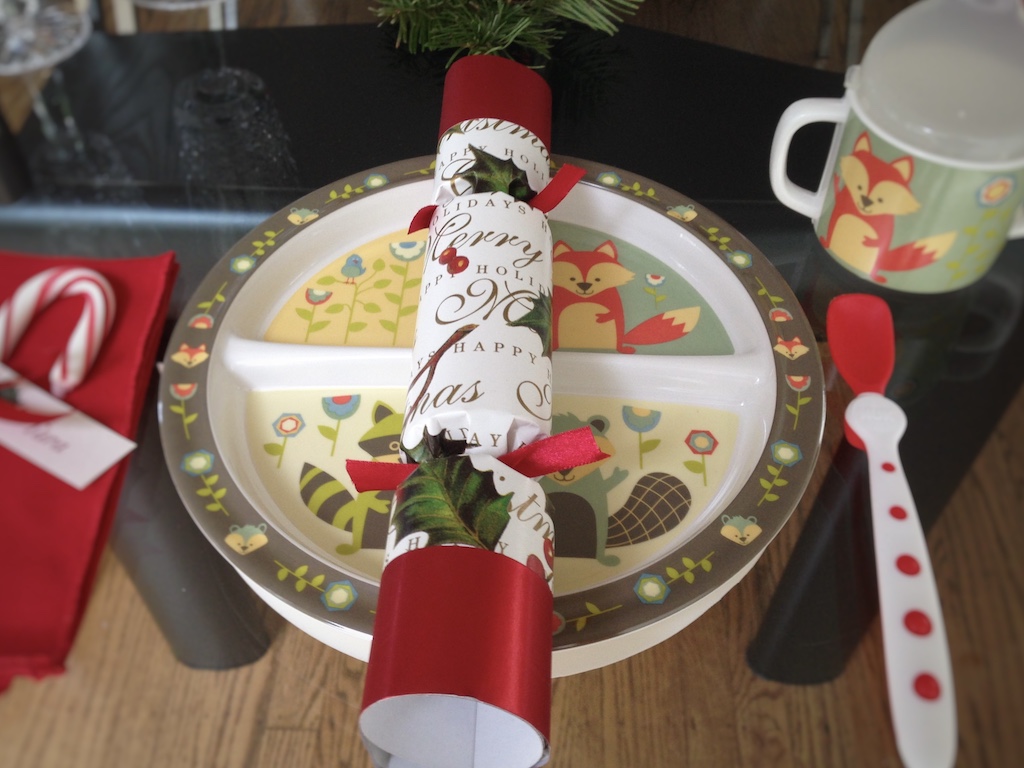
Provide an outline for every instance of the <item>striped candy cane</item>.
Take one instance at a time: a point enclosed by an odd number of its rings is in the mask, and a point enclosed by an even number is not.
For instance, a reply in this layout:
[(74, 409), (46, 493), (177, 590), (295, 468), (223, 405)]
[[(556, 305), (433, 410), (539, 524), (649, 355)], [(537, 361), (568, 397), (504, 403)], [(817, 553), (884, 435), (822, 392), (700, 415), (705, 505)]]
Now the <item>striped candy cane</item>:
[(80, 294), (85, 300), (82, 313), (70, 335), (64, 351), (58, 356), (49, 373), (50, 390), (56, 397), (63, 398), (80, 383), (95, 360), (103, 341), (111, 327), (116, 307), (114, 293), (109, 283), (101, 274), (89, 269), (77, 267), (55, 267), (39, 273), (22, 284), (9, 299), (0, 306), (0, 361), (7, 359), (37, 314), (57, 299)]

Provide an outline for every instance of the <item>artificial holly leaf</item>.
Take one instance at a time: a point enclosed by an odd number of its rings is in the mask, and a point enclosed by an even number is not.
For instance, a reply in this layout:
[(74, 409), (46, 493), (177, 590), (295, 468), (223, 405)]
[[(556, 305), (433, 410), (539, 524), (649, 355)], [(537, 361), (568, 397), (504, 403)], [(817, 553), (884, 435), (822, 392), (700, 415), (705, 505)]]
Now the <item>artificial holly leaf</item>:
[(510, 519), (509, 508), (512, 494), (499, 494), (495, 488), (492, 470), (477, 470), (469, 456), (462, 455), (422, 462), (396, 490), (394, 522), (399, 540), (412, 533), (423, 532), (428, 533), (428, 545), (451, 544), (464, 544), (492, 551), (495, 547)]
[(475, 193), (492, 192), (504, 192), (519, 201), (527, 202), (537, 194), (529, 187), (526, 172), (516, 166), (512, 160), (508, 159), (503, 160), (475, 147), (469, 146), (476, 161), (465, 171), (459, 174), (459, 178), (469, 183)]
[(438, 458), (458, 456), (465, 453), (469, 446), (469, 442), (464, 439), (459, 439), (451, 438), (445, 431), (433, 436), (424, 428), (424, 439), (427, 451), (428, 458)]
[(431, 434), (424, 427), (422, 440), (414, 447), (405, 452), (411, 462), (421, 463), (434, 459), (460, 455), (465, 453), (469, 446), (468, 441), (461, 439), (453, 439), (443, 432), (436, 435)]
[(544, 357), (550, 357), (552, 351), (551, 347), (552, 341), (552, 298), (550, 293), (545, 293), (542, 288), (539, 295), (533, 298), (533, 305), (527, 313), (518, 319), (509, 323), (510, 326), (521, 326), (526, 327), (536, 332), (542, 341), (543, 347), (542, 353)]

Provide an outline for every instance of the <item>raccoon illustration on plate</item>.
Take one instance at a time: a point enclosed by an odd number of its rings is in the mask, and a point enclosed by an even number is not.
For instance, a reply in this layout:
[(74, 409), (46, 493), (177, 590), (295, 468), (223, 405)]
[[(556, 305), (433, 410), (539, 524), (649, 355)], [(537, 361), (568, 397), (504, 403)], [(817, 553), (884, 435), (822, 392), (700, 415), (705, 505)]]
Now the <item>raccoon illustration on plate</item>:
[[(342, 530), (349, 530), (352, 535), (352, 543), (337, 545), (336, 550), (340, 555), (352, 554), (364, 548), (384, 548), (386, 540), (393, 491), (368, 491), (354, 496), (341, 481), (325, 470), (307, 462), (303, 466), (299, 480), (299, 493), (307, 508), (320, 519)], [(373, 425), (359, 440), (359, 446), (376, 460), (397, 461), (403, 415), (381, 401), (373, 407)]]

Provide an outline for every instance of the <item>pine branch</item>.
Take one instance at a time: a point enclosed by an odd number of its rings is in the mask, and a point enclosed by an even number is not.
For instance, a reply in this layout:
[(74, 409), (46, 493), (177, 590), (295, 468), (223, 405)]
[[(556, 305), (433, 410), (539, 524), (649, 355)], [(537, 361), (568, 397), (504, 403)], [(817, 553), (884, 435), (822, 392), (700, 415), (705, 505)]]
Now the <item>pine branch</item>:
[(623, 19), (620, 14), (633, 14), (644, 0), (558, 0), (557, 2), (543, 3), (553, 15), (557, 15), (569, 20), (578, 22), (592, 29), (611, 35), (617, 33), (617, 23), (621, 23)]
[(381, 20), (397, 27), (397, 45), (406, 45), (411, 53), (426, 51), (452, 51), (449, 65), (462, 54), (488, 54), (528, 60), (541, 64), (550, 59), (552, 46), (565, 35), (568, 23), (576, 23), (609, 35), (615, 34), (624, 14), (633, 14), (644, 0), (377, 0), (374, 11)]

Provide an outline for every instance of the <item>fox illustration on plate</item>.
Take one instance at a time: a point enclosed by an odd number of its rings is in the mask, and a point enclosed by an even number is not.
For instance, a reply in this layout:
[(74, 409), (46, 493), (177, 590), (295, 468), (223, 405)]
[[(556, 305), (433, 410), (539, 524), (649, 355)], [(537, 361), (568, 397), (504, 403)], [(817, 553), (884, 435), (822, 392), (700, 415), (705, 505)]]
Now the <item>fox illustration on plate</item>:
[(560, 348), (607, 350), (628, 354), (635, 352), (635, 346), (657, 344), (679, 339), (691, 332), (699, 321), (700, 306), (667, 311), (644, 321), (628, 331), (625, 326), (625, 314), (619, 288), (633, 280), (635, 274), (619, 262), (617, 246), (609, 239), (592, 251), (576, 250), (560, 239), (553, 247), (553, 347)]

